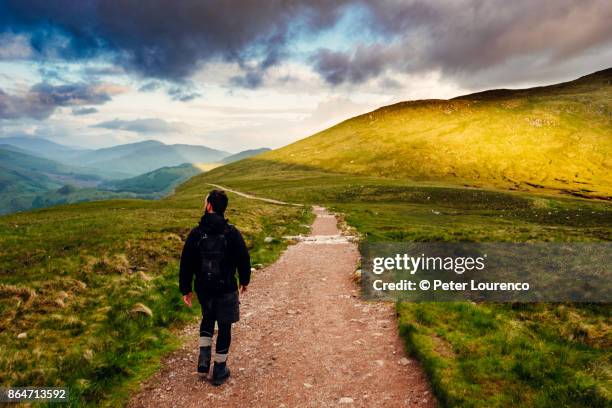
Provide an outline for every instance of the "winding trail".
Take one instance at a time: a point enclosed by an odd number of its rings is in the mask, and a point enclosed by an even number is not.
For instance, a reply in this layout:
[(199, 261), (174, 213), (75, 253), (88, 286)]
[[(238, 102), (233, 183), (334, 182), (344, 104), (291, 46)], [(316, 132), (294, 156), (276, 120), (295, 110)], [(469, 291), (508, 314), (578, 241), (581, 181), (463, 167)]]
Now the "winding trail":
[(251, 199), (270, 203), (275, 204), (285, 205), (298, 206), (303, 207), (304, 205), (300, 203), (291, 203), (278, 200), (260, 197), (256, 196), (246, 193), (231, 189), (227, 187), (216, 184), (206, 183), (208, 185), (227, 191), (243, 197)]
[(393, 303), (367, 302), (359, 298), (359, 288), (352, 280), (358, 257), (357, 245), (339, 233), (336, 218), (321, 207), (313, 207), (316, 215), (309, 238), (289, 247), (274, 264), (256, 272), (248, 291), (241, 299), (241, 319), (234, 327), (228, 365), (233, 373), (226, 384), (216, 388), (195, 372), (198, 350), (198, 324), (190, 325), (184, 329), (185, 343), (183, 347), (166, 358), (160, 371), (142, 385), (141, 389), (129, 402), (130, 407), (323, 407), (341, 406), (366, 407), (432, 407), (436, 405), (425, 377), (417, 361), (405, 355), (398, 333)]

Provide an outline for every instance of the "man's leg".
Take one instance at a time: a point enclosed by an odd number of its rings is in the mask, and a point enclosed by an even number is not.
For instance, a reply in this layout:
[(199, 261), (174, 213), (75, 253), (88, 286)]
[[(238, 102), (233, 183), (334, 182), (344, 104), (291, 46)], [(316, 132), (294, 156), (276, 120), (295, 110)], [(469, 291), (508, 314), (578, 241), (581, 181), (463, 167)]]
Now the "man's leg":
[(218, 333), (215, 352), (215, 363), (213, 373), (213, 384), (220, 385), (229, 377), (230, 373), (226, 363), (231, 342), (231, 327), (232, 323), (227, 323), (217, 322), (218, 326)]
[(200, 352), (198, 362), (198, 372), (203, 374), (207, 374), (210, 368), (212, 337), (213, 334), (215, 321), (211, 318), (205, 315), (202, 319), (200, 326), (200, 336), (199, 340)]

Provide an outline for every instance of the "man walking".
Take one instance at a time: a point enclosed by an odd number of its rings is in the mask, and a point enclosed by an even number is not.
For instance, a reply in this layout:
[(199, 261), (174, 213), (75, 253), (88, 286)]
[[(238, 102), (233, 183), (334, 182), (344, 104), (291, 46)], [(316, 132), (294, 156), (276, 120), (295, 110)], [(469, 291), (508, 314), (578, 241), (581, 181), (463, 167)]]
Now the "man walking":
[[(191, 308), (193, 294), (192, 289), (193, 277), (195, 276), (195, 289), (202, 311), (199, 342), (200, 350), (197, 369), (198, 373), (207, 375), (210, 370), (212, 338), (216, 321), (218, 327), (212, 381), (213, 385), (222, 385), (230, 375), (230, 371), (227, 367), (227, 360), (231, 339), (231, 325), (239, 320), (239, 309), (238, 286), (243, 294), (249, 285), (251, 269), (249, 253), (241, 233), (223, 216), (228, 204), (228, 198), (224, 191), (213, 189), (205, 199), (205, 212), (196, 228), (191, 231), (185, 243), (181, 256), (179, 278), (179, 285), (185, 304)], [(238, 281), (235, 275), (238, 271)]]

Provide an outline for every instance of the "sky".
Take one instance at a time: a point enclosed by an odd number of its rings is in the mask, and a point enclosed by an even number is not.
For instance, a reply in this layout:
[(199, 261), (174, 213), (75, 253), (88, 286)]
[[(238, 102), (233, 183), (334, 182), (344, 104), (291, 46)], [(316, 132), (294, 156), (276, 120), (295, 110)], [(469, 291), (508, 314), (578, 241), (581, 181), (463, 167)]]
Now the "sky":
[(536, 86), (569, 80), (612, 66), (612, 3), (608, 0), (402, 0), (267, 0), (149, 0), (145, 2), (137, 0), (3, 0), (0, 4), (0, 136), (34, 136), (73, 146), (95, 148), (152, 139), (168, 143), (199, 144), (232, 152), (261, 147), (277, 148), (322, 130), (348, 118), (396, 102), (415, 99), (448, 98), (491, 88)]

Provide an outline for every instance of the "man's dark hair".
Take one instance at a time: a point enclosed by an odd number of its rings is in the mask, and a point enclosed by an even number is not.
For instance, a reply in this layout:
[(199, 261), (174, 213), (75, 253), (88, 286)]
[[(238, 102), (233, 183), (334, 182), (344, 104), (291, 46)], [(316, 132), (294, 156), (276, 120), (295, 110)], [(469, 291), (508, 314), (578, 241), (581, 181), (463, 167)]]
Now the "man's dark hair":
[(217, 213), (223, 214), (227, 208), (228, 202), (228, 198), (226, 194), (223, 190), (212, 190), (208, 195), (206, 199), (207, 203), (210, 203), (214, 212)]

